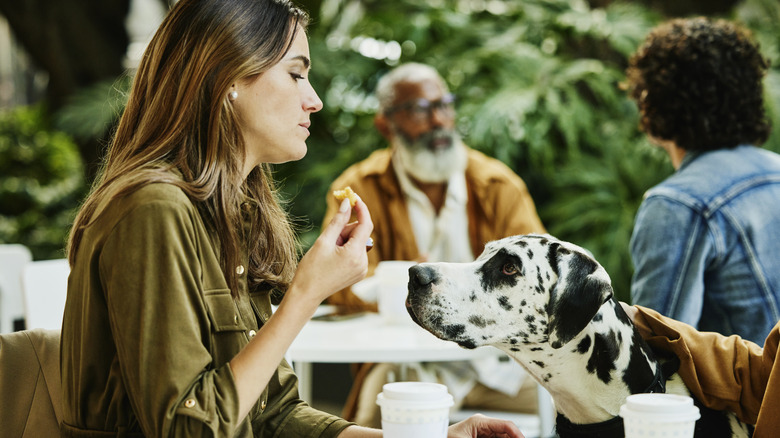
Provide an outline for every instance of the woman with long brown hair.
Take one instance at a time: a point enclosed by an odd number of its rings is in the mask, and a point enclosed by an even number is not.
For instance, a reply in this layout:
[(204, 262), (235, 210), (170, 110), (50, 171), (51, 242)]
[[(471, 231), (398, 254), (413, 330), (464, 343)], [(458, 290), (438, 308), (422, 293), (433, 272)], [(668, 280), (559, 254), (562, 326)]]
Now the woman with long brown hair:
[[(282, 355), (325, 297), (364, 277), (367, 267), (365, 244), (373, 228), (367, 206), (359, 199), (354, 208), (358, 220), (350, 224), (350, 201), (343, 201), (339, 212), (299, 263), (295, 234), (277, 196), (269, 165), (303, 158), (311, 115), (323, 106), (307, 78), (310, 66), (305, 14), (286, 0), (180, 0), (166, 17), (143, 56), (123, 114), (96, 184), (77, 216), (69, 241), (70, 278), (62, 332), (63, 436), (381, 436), (381, 432), (360, 427), (310, 407), (298, 398), (295, 377)], [(450, 428), (450, 436), (521, 436), (511, 423), (478, 416)], [(274, 289), (286, 292), (275, 314), (271, 312), (270, 294)]]

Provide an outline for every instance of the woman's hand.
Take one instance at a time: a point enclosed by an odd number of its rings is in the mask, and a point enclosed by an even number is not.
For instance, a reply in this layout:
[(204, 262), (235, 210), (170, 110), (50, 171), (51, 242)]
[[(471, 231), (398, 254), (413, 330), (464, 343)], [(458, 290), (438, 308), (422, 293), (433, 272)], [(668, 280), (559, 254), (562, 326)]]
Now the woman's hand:
[[(467, 419), (453, 425), (448, 428), (448, 438), (524, 438), (518, 427), (511, 421), (498, 419), (485, 416), (481, 414), (475, 414)], [(377, 429), (371, 429), (354, 425), (346, 428), (339, 436), (339, 438), (378, 438), (382, 436), (382, 432)]]
[(467, 419), (450, 426), (448, 430), (448, 438), (523, 438), (524, 436), (516, 425), (511, 421), (498, 419), (485, 416), (481, 414), (475, 414)]
[(332, 294), (362, 279), (367, 274), (368, 262), (366, 245), (373, 230), (373, 224), (366, 204), (359, 198), (354, 208), (357, 218), (356, 222), (348, 223), (351, 216), (349, 200), (343, 200), (339, 210), (301, 261), (288, 293), (303, 293), (315, 300), (317, 305)]

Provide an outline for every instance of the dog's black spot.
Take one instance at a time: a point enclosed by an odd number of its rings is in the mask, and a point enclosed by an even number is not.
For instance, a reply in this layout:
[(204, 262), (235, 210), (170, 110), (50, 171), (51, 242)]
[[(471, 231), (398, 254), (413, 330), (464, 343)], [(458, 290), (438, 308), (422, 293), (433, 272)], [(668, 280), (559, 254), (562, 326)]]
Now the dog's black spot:
[(442, 330), (445, 335), (446, 339), (455, 339), (461, 335), (465, 332), (465, 326), (462, 324), (453, 324), (449, 325), (442, 326)]
[(541, 351), (544, 349), (541, 347), (533, 347), (535, 348), (531, 348), (530, 351)]
[(474, 325), (480, 328), (482, 328), (486, 327), (487, 323), (486, 323), (485, 319), (478, 315), (471, 315), (468, 319), (469, 322)]
[(655, 356), (653, 352), (646, 344), (639, 334), (637, 330), (634, 330), (631, 341), (628, 365), (623, 373), (622, 380), (632, 393), (646, 392), (648, 388), (654, 380), (655, 375), (648, 365), (648, 362), (645, 356), (646, 353), (651, 361), (656, 361)]
[(458, 339), (457, 344), (464, 348), (471, 349), (473, 349), (477, 348), (477, 344), (473, 341), (475, 340), (468, 338), (470, 339), (459, 340)]
[(475, 292), (472, 291), (469, 297), (470, 301), (473, 302), (477, 300), (477, 296)]
[(588, 372), (592, 374), (595, 373), (600, 380), (607, 384), (612, 380), (611, 373), (616, 369), (615, 362), (619, 353), (619, 346), (614, 332), (611, 331), (606, 334), (597, 333), (594, 337), (592, 353), (588, 361), (587, 368)]
[[(522, 262), (516, 255), (509, 253), (506, 249), (502, 248), (493, 256), (480, 266), (477, 273), (480, 278), (481, 285), (483, 290), (488, 293), (498, 288), (511, 287), (516, 286), (518, 275), (523, 275), (524, 267)], [(508, 275), (503, 272), (503, 267), (508, 264), (513, 264), (518, 268), (518, 273), (513, 275)]]
[(437, 325), (440, 329), (442, 338), (454, 341), (463, 348), (473, 349), (477, 347), (476, 342), (470, 338), (461, 338), (465, 331), (465, 326), (462, 324), (451, 324), (447, 325)]
[(524, 299), (523, 299), (520, 304), (521, 306), (525, 307), (527, 305), (527, 301)]
[(540, 361), (535, 360), (531, 362), (541, 368), (545, 368), (545, 364), (544, 363)]
[(533, 323), (535, 320), (535, 316), (533, 315), (528, 315), (523, 319), (528, 323)]
[(549, 382), (552, 377), (553, 377), (552, 374), (548, 373), (549, 374), (544, 375), (543, 380), (545, 382)]
[(591, 344), (591, 340), (590, 336), (585, 336), (578, 344), (576, 350), (577, 353), (582, 354), (586, 354), (589, 349)]
[(524, 237), (520, 237), (515, 242), (514, 241), (515, 245), (525, 248), (528, 244), (524, 240), (523, 241)]
[(498, 298), (498, 302), (501, 307), (507, 311), (512, 311), (513, 307), (509, 302), (509, 298), (506, 296), (502, 296)]
[(512, 347), (511, 346), (510, 351), (517, 352), (521, 351), (520, 350), (520, 349), (516, 347)]
[[(611, 284), (602, 277), (591, 275), (599, 266), (593, 259), (582, 254), (559, 248), (559, 251), (549, 254), (550, 258), (558, 261), (558, 265), (554, 269), (560, 271), (558, 281), (551, 294), (547, 314), (553, 315), (550, 320), (550, 333), (556, 337), (564, 344), (571, 340), (587, 326), (598, 313), (600, 307), (613, 297)], [(564, 252), (573, 256), (558, 260), (556, 254)], [(566, 263), (566, 269), (562, 270), (563, 263)]]
[(531, 259), (533, 258), (533, 251), (530, 249), (528, 249), (527, 254), (528, 258)]

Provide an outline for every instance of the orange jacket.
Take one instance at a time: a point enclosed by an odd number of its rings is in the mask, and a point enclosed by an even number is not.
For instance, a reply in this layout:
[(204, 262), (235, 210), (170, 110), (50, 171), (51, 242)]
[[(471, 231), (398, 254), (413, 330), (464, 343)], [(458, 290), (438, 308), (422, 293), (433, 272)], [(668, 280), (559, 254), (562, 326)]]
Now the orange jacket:
[(639, 312), (635, 319), (636, 326), (651, 347), (673, 352), (680, 358), (680, 375), (693, 394), (708, 408), (734, 411), (743, 422), (756, 425), (753, 438), (776, 437), (780, 428), (780, 418), (775, 410), (780, 404), (780, 366), (775, 360), (780, 339), (780, 322), (773, 328), (765, 341), (763, 348), (736, 335), (726, 336), (713, 332), (699, 332), (691, 326), (664, 316), (653, 310), (635, 305)]

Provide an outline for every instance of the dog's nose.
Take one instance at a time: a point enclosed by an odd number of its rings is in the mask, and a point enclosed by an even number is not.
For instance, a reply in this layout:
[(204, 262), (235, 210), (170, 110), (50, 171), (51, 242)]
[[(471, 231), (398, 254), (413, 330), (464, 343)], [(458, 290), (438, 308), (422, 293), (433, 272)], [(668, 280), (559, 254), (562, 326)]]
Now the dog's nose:
[(436, 272), (433, 268), (423, 265), (414, 265), (409, 270), (409, 289), (429, 286), (437, 280), (437, 276)]

